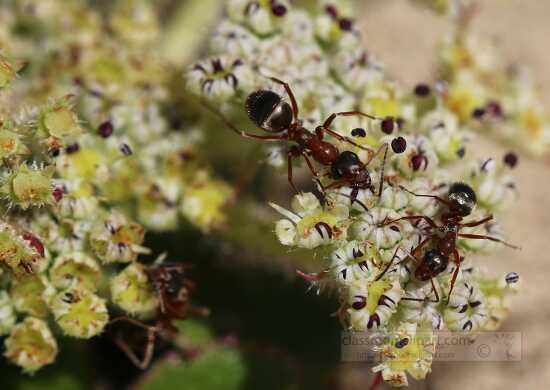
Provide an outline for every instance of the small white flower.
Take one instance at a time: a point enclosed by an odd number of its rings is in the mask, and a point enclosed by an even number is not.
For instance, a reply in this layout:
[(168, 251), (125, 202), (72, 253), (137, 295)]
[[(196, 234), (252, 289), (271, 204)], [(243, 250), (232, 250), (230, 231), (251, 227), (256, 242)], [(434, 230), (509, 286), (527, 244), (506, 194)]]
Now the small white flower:
[(291, 206), (293, 211), (285, 209), (270, 202), (270, 206), (288, 219), (279, 220), (276, 224), (276, 233), (278, 238), (283, 245), (294, 246), (311, 249), (323, 245), (327, 245), (345, 239), (347, 230), (345, 225), (349, 211), (347, 207), (339, 205), (331, 209), (326, 209), (322, 207), (318, 199), (311, 192), (294, 196)]
[(398, 221), (388, 225), (383, 226), (384, 223), (392, 220), (396, 220), (401, 217), (398, 213), (391, 209), (381, 208), (377, 207), (359, 215), (358, 219), (351, 227), (352, 236), (361, 240), (367, 240), (380, 249), (392, 249), (411, 233), (413, 229), (409, 222), (405, 220)]
[(403, 291), (398, 280), (389, 280), (386, 276), (378, 280), (370, 280), (359, 279), (349, 284), (346, 290), (346, 302), (347, 312), (349, 319), (350, 329), (359, 331), (372, 330), (380, 328), (385, 326), (392, 315), (396, 312), (398, 303), (403, 295)]
[(224, 56), (213, 57), (208, 60), (202, 61), (191, 66), (186, 75), (188, 86), (194, 93), (205, 96), (215, 101), (226, 101), (235, 94), (237, 90), (247, 90), (254, 80), (254, 76), (251, 69), (243, 60), (236, 58), (231, 58)]
[(501, 211), (507, 208), (517, 196), (515, 181), (512, 176), (508, 174), (492, 159), (481, 160), (478, 164), (472, 164), (466, 175), (469, 182), (476, 193), (479, 206), (491, 211)]
[(356, 280), (369, 280), (376, 276), (379, 272), (370, 254), (369, 244), (364, 242), (352, 241), (344, 246), (334, 251), (331, 256), (330, 268), (336, 280), (344, 284), (351, 283)]
[(426, 375), (431, 371), (431, 367), (437, 343), (437, 336), (431, 331), (423, 329), (412, 323), (401, 323), (398, 328), (389, 333), (388, 341), (383, 345), (376, 348), (380, 353), (382, 363), (372, 368), (372, 371), (382, 373), (382, 378), (391, 385), (395, 387), (408, 386), (407, 372), (417, 380), (425, 379)]
[[(435, 330), (441, 329), (443, 325), (443, 319), (438, 309), (442, 299), (442, 293), (438, 291), (439, 301), (437, 301), (431, 282), (423, 282), (413, 281), (406, 286), (404, 296), (399, 305), (401, 315), (404, 321), (422, 324), (427, 324)], [(435, 286), (438, 287), (436, 280), (434, 279)]]
[(444, 313), (444, 321), (448, 328), (455, 331), (474, 331), (483, 328), (488, 319), (488, 310), (485, 297), (481, 292), (476, 282), (457, 282), (450, 298), (449, 304)]
[(419, 176), (427, 176), (433, 173), (439, 164), (439, 160), (431, 142), (429, 139), (423, 136), (406, 136), (407, 148), (405, 152), (400, 154), (394, 154), (391, 158), (392, 165), (405, 177), (412, 178)]

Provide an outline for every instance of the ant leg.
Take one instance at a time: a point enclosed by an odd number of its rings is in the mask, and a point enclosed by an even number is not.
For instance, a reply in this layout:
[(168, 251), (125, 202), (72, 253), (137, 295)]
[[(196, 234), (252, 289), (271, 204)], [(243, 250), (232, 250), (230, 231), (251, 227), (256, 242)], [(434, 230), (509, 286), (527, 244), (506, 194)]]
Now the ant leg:
[(433, 291), (435, 295), (435, 299), (428, 298), (428, 295), (424, 298), (403, 297), (400, 299), (403, 300), (421, 302), (440, 303), (440, 298), (432, 278), (431, 277), (430, 281), (432, 285), (432, 291)]
[(341, 116), (361, 116), (374, 120), (381, 120), (384, 118), (380, 118), (373, 115), (368, 114), (358, 111), (350, 111), (346, 112), (342, 112), (332, 113), (324, 122), (322, 127), (324, 128), (328, 128), (336, 118), (336, 117)]
[(286, 92), (290, 99), (292, 107), (294, 120), (296, 121), (298, 119), (299, 111), (297, 103), (293, 92), (289, 84), (277, 78), (273, 77), (268, 77), (270, 80), (283, 86)]
[(383, 380), (382, 373), (380, 370), (379, 372), (377, 372), (368, 390), (377, 390), (382, 383)]
[(407, 189), (403, 186), (400, 185), (399, 188), (415, 196), (420, 197), (426, 197), (433, 198), (449, 207), (450, 207), (450, 204), (444, 199), (438, 196), (433, 195), (417, 194)]
[(460, 267), (460, 256), (456, 248), (455, 248), (453, 252), (454, 258), (455, 258), (456, 268), (454, 272), (451, 280), (451, 284), (448, 295), (447, 300), (447, 304), (448, 306), (450, 300), (451, 294), (454, 288), (455, 283), (458, 276), (458, 274)]
[(373, 153), (371, 149), (360, 145), (356, 143), (356, 142), (349, 138), (341, 135), (331, 129), (327, 127), (322, 126), (318, 126), (315, 131), (319, 138), (323, 140), (323, 136), (324, 132), (326, 132), (335, 138), (342, 142), (346, 142), (356, 147), (366, 151), (369, 153), (369, 156)]
[(374, 154), (367, 162), (365, 165), (369, 166), (369, 163), (373, 160), (375, 156), (379, 154), (384, 147), (384, 152), (381, 170), (380, 181), (378, 196), (378, 198), (380, 198), (382, 193), (383, 188), (384, 176), (385, 167), (388, 149), (388, 144), (384, 143)]
[(293, 173), (292, 160), (294, 156), (291, 151), (289, 151), (287, 157), (287, 174), (288, 180), (291, 186), (297, 194), (301, 194), (300, 193), (296, 187), (293, 182)]
[(493, 215), (489, 215), (481, 220), (472, 222), (464, 223), (459, 224), (460, 227), (475, 227), (483, 224), (493, 219)]
[(136, 354), (124, 340), (119, 333), (114, 340), (115, 344), (124, 352), (134, 365), (143, 370), (147, 368), (151, 362), (154, 350), (154, 346), (158, 329), (156, 327), (147, 325), (141, 322), (128, 317), (119, 317), (110, 321), (110, 324), (121, 321), (126, 321), (134, 325), (141, 327), (147, 331), (147, 342), (142, 360)]
[(434, 221), (430, 218), (426, 216), (423, 216), (420, 215), (416, 216), (409, 216), (403, 217), (385, 222), (379, 225), (379, 227), (382, 227), (401, 220), (409, 220), (422, 219), (426, 221), (432, 228), (437, 229), (438, 227)]
[(288, 135), (282, 135), (264, 136), (251, 133), (240, 130), (234, 125), (220, 112), (211, 106), (207, 102), (201, 101), (205, 108), (206, 108), (220, 119), (227, 127), (238, 135), (244, 138), (261, 140), (266, 141), (284, 141), (288, 140)]
[(321, 182), (320, 177), (318, 173), (314, 167), (311, 161), (307, 155), (303, 150), (301, 154), (305, 161), (308, 166), (309, 169), (314, 176), (316, 181), (320, 187), (323, 193), (325, 192), (325, 188)]
[(301, 277), (303, 279), (308, 282), (316, 282), (321, 280), (327, 276), (328, 272), (329, 271), (322, 271), (318, 273), (313, 273), (309, 274), (302, 272), (304, 271), (296, 270), (297, 275)]
[(375, 280), (376, 281), (380, 280), (384, 275), (390, 268), (392, 265), (394, 260), (397, 256), (397, 253), (400, 248), (398, 245), (388, 265), (383, 271), (380, 275), (379, 274)]
[(458, 237), (474, 239), (486, 239), (492, 241), (501, 243), (506, 246), (513, 249), (521, 249), (520, 247), (510, 244), (500, 239), (493, 237), (484, 235), (470, 234), (462, 233), (458, 233)]
[(427, 243), (433, 239), (435, 235), (430, 235), (432, 236), (429, 236), (417, 245), (413, 250), (411, 254), (411, 258), (412, 256), (416, 261), (420, 263), (421, 262), (417, 257), (420, 251)]
[(344, 193), (337, 192), (338, 195), (346, 197), (350, 199), (350, 205), (353, 205), (353, 203), (357, 203), (361, 206), (362, 206), (365, 211), (367, 212), (370, 210), (369, 209), (364, 203), (357, 199), (357, 194), (354, 194), (356, 190), (358, 193), (359, 189), (357, 188), (353, 188), (352, 193), (349, 195), (348, 195)]
[(432, 287), (432, 289), (435, 295), (435, 301), (429, 301), (433, 303), (438, 303), (440, 302), (440, 298), (435, 285), (433, 278), (430, 279), (430, 280)]
[(349, 180), (345, 179), (337, 181), (336, 181), (325, 187), (325, 190), (330, 189), (336, 189), (350, 184)]

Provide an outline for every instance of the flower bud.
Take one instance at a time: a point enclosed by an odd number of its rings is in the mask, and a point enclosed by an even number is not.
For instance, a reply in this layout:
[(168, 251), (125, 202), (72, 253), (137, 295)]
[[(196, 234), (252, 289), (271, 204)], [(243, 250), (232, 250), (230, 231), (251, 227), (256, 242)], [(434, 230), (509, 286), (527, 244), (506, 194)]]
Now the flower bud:
[(32, 207), (40, 207), (54, 202), (52, 191), (53, 193), (52, 177), (55, 169), (53, 166), (42, 168), (35, 165), (31, 166), (26, 164), (22, 164), (5, 179), (3, 184), (0, 188), (0, 192), (7, 196), (11, 203), (25, 209)]
[(33, 316), (44, 318), (49, 313), (48, 304), (55, 292), (54, 288), (45, 276), (36, 274), (23, 274), (13, 280), (10, 292), (14, 305), (17, 311), (23, 313), (27, 313)]
[(142, 226), (136, 223), (128, 221), (124, 215), (118, 212), (112, 212), (102, 221), (95, 226), (90, 233), (90, 244), (94, 254), (100, 258), (104, 263), (119, 262), (130, 262), (136, 259), (138, 254), (145, 252), (145, 248), (141, 247), (144, 237), (144, 230)]
[(42, 320), (32, 317), (27, 317), (24, 321), (13, 327), (9, 336), (5, 341), (5, 357), (15, 364), (23, 368), (24, 372), (32, 373), (46, 365), (54, 362), (57, 355), (58, 349), (57, 344), (46, 322)]
[(221, 226), (225, 221), (225, 216), (222, 209), (233, 196), (233, 191), (227, 184), (221, 181), (207, 180), (191, 187), (184, 192), (181, 207), (182, 214), (192, 222), (204, 231), (208, 231), (214, 228)]
[(101, 271), (98, 265), (94, 259), (83, 252), (72, 252), (74, 253), (65, 254), (56, 258), (53, 265), (49, 271), (50, 279), (54, 286), (61, 289), (66, 289), (76, 284), (91, 291), (95, 291), (98, 287), (98, 283), (101, 277)]
[(158, 297), (153, 288), (142, 264), (136, 263), (129, 265), (120, 273), (111, 279), (111, 292), (112, 300), (126, 312), (132, 315), (136, 315), (143, 318), (151, 317), (155, 312), (159, 305)]
[(99, 297), (83, 287), (76, 285), (76, 286), (60, 292), (52, 299), (51, 308), (56, 321), (66, 335), (78, 338), (88, 339), (102, 332), (109, 320), (109, 316), (106, 305), (105, 300)]
[(12, 299), (10, 297), (6, 291), (0, 291), (0, 336), (4, 335), (10, 332), (16, 321), (16, 316)]

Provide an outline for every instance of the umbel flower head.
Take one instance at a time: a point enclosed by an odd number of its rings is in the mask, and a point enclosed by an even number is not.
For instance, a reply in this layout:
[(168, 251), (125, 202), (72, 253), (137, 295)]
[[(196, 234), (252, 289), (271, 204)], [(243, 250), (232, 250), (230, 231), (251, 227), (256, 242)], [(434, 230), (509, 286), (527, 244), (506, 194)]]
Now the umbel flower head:
[[(268, 146), (268, 160), (284, 166), (273, 154), (278, 152), (293, 162), (303, 157), (321, 196), (308, 192), (292, 196), (289, 208), (269, 202), (270, 206), (283, 218), (275, 222), (275, 235), (284, 247), (308, 249), (319, 264), (315, 274), (298, 273), (306, 280), (316, 284), (335, 283), (341, 303), (338, 316), (346, 329), (364, 331), (376, 330), (388, 338), (380, 348), (381, 362), (373, 370), (381, 372), (382, 378), (394, 387), (408, 385), (407, 375), (423, 380), (431, 370), (438, 330), (469, 332), (496, 328), (506, 312), (505, 297), (512, 289), (481, 272), (479, 266), (484, 254), (502, 247), (503, 235), (497, 223), (499, 215), (515, 200), (514, 184), (509, 170), (517, 161), (508, 156), (502, 166), (471, 161), (467, 153), (467, 143), (475, 137), (476, 117), (471, 114), (488, 100), (487, 90), (476, 75), (460, 72), (473, 62), (455, 63), (447, 72), (449, 82), (435, 85), (419, 84), (411, 91), (405, 91), (385, 75), (383, 67), (368, 51), (361, 49), (360, 36), (343, 2), (321, 2), (316, 12), (308, 13), (284, 3), (284, 11), (274, 12), (273, 2), (229, 1), (227, 18), (220, 23), (211, 43), (209, 56), (190, 66), (186, 74), (189, 89), (216, 108), (223, 117), (234, 118), (234, 128), (250, 128), (252, 123), (242, 121), (245, 107), (250, 108), (249, 96), (260, 96), (257, 90), (272, 91), (289, 102), (288, 90), (268, 78), (275, 77), (289, 84), (299, 110), (299, 123), (312, 134), (304, 135), (280, 147)], [(333, 133), (324, 130), (322, 141), (331, 143), (339, 156), (354, 154), (353, 174), (340, 174), (334, 160), (317, 158), (311, 139), (319, 139), (320, 127), (333, 113), (358, 111), (369, 115), (343, 114), (327, 120)], [(445, 13), (455, 14), (458, 23), (469, 5), (462, 1), (426, 2)], [(237, 60), (238, 68), (247, 69), (240, 77), (224, 72), (228, 59)], [(490, 65), (480, 56), (475, 63), (479, 74), (493, 71)], [(370, 178), (360, 181), (353, 175), (360, 169), (366, 170)], [(262, 129), (272, 130), (265, 122), (255, 120), (255, 124)], [(213, 64), (221, 64), (215, 81), (212, 70)], [(286, 127), (278, 134), (290, 134), (294, 129)], [(512, 273), (508, 280), (515, 284), (517, 274)], [(493, 312), (498, 321), (489, 319)]]
[[(205, 232), (224, 227), (226, 207), (233, 197), (233, 189), (214, 174), (201, 156), (201, 132), (180, 118), (181, 112), (170, 83), (181, 71), (164, 63), (153, 44), (159, 41), (160, 27), (156, 8), (148, 0), (116, 1), (105, 15), (81, 0), (65, 1), (1, 2), (0, 7), (0, 206), (3, 217), (0, 223), (0, 335), (5, 336), (5, 356), (12, 363), (31, 373), (55, 361), (58, 349), (54, 334), (60, 341), (67, 337), (87, 339), (101, 335), (114, 316), (130, 316), (151, 320), (158, 313), (159, 296), (138, 256), (150, 251), (144, 246), (146, 230), (175, 231), (186, 221)], [(25, 67), (24, 77), (17, 77), (23, 63)], [(236, 62), (234, 72), (241, 77)]]

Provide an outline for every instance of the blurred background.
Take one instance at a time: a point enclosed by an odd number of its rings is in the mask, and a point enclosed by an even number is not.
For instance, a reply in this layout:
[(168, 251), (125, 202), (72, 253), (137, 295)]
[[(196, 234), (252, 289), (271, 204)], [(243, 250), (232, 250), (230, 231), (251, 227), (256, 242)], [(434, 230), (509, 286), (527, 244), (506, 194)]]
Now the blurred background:
[[(204, 321), (212, 331), (208, 336), (239, 351), (240, 358), (226, 375), (238, 375), (238, 389), (367, 389), (372, 380), (369, 364), (340, 363), (340, 323), (329, 315), (339, 307), (335, 294), (325, 291), (318, 295), (294, 275), (296, 267), (316, 270), (315, 261), (299, 252), (289, 253), (278, 244), (272, 231), (275, 214), (265, 207), (249, 210), (237, 203), (232, 209), (227, 232), (206, 236), (191, 228), (161, 239), (150, 233), (146, 243), (156, 254), (166, 249), (171, 255), (194, 265), (189, 274), (197, 286), (194, 297), (195, 303), (209, 308), (212, 314)], [(550, 295), (550, 259), (548, 246), (550, 230), (550, 160), (536, 160), (520, 154), (520, 163), (516, 171), (520, 196), (518, 204), (504, 216), (503, 223), (509, 241), (520, 244), (522, 251), (503, 250), (486, 261), (486, 267), (494, 273), (517, 271), (522, 279), (521, 291), (513, 298), (512, 311), (502, 330), (523, 332), (522, 360), (518, 362), (486, 363), (434, 363), (432, 374), (423, 383), (411, 383), (410, 389), (489, 389), (546, 388), (550, 383), (550, 352), (546, 345), (550, 309), (545, 298)], [(439, 38), (451, 28), (448, 21), (403, 0), (362, 0), (359, 20), (364, 34), (364, 44), (386, 64), (389, 74), (406, 88), (412, 88), (420, 81), (432, 81), (436, 73), (435, 48)], [(21, 379), (19, 370), (0, 360), (1, 389), (109, 389), (132, 388), (224, 389), (201, 382), (162, 382), (142, 387), (148, 376), (132, 366), (107, 334), (89, 343), (74, 343), (63, 346), (57, 364), (46, 368), (34, 377)], [(550, 56), (545, 48), (550, 31), (550, 2), (534, 0), (483, 0), (479, 14), (473, 21), (474, 30), (493, 37), (510, 62), (520, 61), (531, 66), (546, 101), (550, 107)], [(263, 202), (289, 199), (285, 175), (261, 166), (246, 184), (245, 193)], [(213, 163), (217, 172), (236, 182), (235, 167), (246, 166), (249, 158), (254, 158), (254, 145), (242, 145), (217, 154)], [(478, 156), (502, 156), (509, 148), (481, 136), (473, 149)], [(241, 212), (252, 214), (258, 221), (258, 226), (239, 225)], [(171, 358), (162, 345), (156, 354), (163, 359)], [(161, 0), (159, 6), (174, 7), (173, 1)], [(272, 239), (268, 242), (253, 239), (261, 234)], [(209, 137), (210, 146), (216, 147), (215, 137)], [(214, 365), (206, 368), (205, 374), (218, 368)], [(228, 367), (220, 366), (221, 374)], [(106, 1), (96, 1), (98, 7)]]

